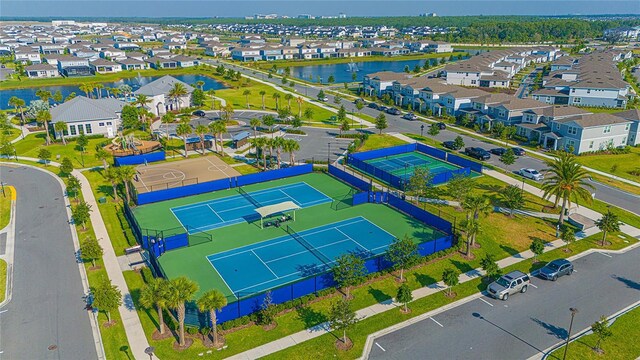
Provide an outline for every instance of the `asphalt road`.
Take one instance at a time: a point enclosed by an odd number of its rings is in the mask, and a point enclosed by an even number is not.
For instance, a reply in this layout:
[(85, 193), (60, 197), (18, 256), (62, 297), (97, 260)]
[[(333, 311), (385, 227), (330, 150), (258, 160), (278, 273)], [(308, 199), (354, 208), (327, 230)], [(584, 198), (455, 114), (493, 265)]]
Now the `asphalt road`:
[[(631, 194), (597, 182), (592, 182), (597, 199), (601, 200), (640, 215), (640, 197)], [(419, 121), (409, 121), (397, 116), (386, 114), (389, 127), (384, 131), (389, 132), (394, 132), (420, 134), (420, 126), (425, 123)], [(488, 162), (506, 170), (513, 171), (523, 168), (533, 168), (539, 170), (547, 168), (543, 161), (526, 156), (520, 158), (512, 165), (506, 165), (502, 163), (495, 156)], [(439, 141), (452, 140), (459, 135), (463, 138), (466, 146), (478, 146), (488, 150), (497, 146), (490, 143), (478, 140), (470, 136), (457, 133), (449, 130), (439, 132), (441, 133), (433, 138)], [(304, 94), (311, 98), (316, 98), (320, 88), (308, 85), (295, 83), (294, 90), (300, 94)], [(225, 63), (225, 67), (230, 67), (247, 75), (271, 82), (275, 85), (281, 86), (280, 80), (275, 78), (269, 79), (261, 74), (253, 74), (253, 71)], [(347, 111), (353, 112), (357, 111), (352, 101), (344, 98), (341, 102)], [(379, 111), (366, 107), (361, 110), (361, 113), (375, 118), (379, 113)], [(334, 96), (327, 95), (330, 104), (333, 104)], [(426, 134), (429, 125), (425, 124), (424, 136), (432, 137)]]
[(17, 188), (16, 230), (13, 289), (11, 301), (0, 310), (0, 359), (96, 359), (97, 355), (88, 314), (84, 307), (83, 290), (62, 192), (57, 181), (45, 173), (25, 167), (13, 168), (0, 166), (0, 180)]
[(533, 278), (532, 283), (538, 288), (530, 288), (527, 293), (514, 295), (506, 302), (486, 297), (476, 299), (376, 339), (368, 358), (376, 359), (526, 359), (566, 339), (570, 318), (570, 306), (579, 309), (574, 321), (574, 333), (588, 327), (603, 315), (608, 316), (640, 300), (640, 247), (623, 254), (615, 255), (594, 253), (574, 261), (576, 272), (571, 276), (565, 276), (554, 282)]

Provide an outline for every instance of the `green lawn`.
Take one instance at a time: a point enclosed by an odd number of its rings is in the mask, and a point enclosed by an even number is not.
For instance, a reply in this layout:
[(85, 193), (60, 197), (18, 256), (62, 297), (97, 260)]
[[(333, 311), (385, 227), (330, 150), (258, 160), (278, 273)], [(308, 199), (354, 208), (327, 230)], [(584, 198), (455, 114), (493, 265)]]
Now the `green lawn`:
[[(95, 157), (96, 149), (96, 145), (106, 143), (110, 139), (102, 138), (91, 138), (82, 155), (80, 149), (76, 144), (75, 140), (68, 140), (66, 145), (57, 142), (47, 147), (45, 144), (45, 133), (29, 134), (24, 140), (16, 142), (15, 146), (18, 156), (22, 156), (38, 158), (38, 153), (41, 148), (45, 148), (51, 152), (52, 156), (51, 161), (60, 162), (64, 157), (68, 157), (72, 161), (74, 168), (81, 168), (98, 166), (102, 166), (102, 161)], [(59, 159), (57, 158), (59, 154)]]
[(358, 152), (368, 151), (380, 148), (389, 147), (406, 144), (408, 143), (391, 135), (385, 134), (375, 134), (369, 136), (362, 146), (358, 150)]
[[(597, 341), (597, 337), (593, 334), (584, 336), (575, 341), (571, 342), (568, 349), (566, 358), (572, 360), (604, 359), (634, 359), (640, 357), (640, 342), (631, 340), (632, 339), (640, 339), (640, 308), (635, 309), (617, 318), (614, 323), (609, 325), (613, 335), (602, 342), (601, 347), (604, 351), (603, 355), (596, 353), (593, 349)], [(550, 354), (549, 359), (562, 359), (564, 352), (564, 346)]]
[(582, 164), (588, 167), (608, 173), (624, 178), (638, 182), (640, 182), (640, 176), (629, 173), (634, 170), (638, 171), (640, 174), (640, 147), (631, 147), (629, 154), (610, 155), (606, 154), (598, 155), (582, 155), (577, 157), (577, 160)]
[(11, 128), (7, 128), (1, 131), (0, 134), (0, 138), (4, 138), (7, 141), (11, 141), (17, 138), (21, 134), (20, 130), (12, 127)]
[(6, 294), (7, 268), (7, 264), (4, 259), (0, 259), (0, 304), (4, 301)]
[[(264, 357), (264, 359), (307, 359), (311, 360), (326, 359), (352, 359), (359, 358), (362, 354), (365, 342), (368, 335), (403, 321), (417, 316), (473, 294), (486, 288), (485, 284), (479, 278), (454, 287), (457, 297), (453, 299), (447, 297), (441, 292), (413, 301), (408, 305), (412, 312), (404, 315), (398, 311), (388, 311), (365, 319), (356, 324), (352, 329), (348, 331), (348, 335), (354, 343), (353, 348), (348, 351), (338, 351), (334, 345), (338, 332), (332, 332)], [(517, 270), (531, 271), (540, 267), (546, 262), (558, 258), (564, 258), (591, 248), (600, 248), (598, 241), (601, 235), (597, 234), (588, 238), (579, 241), (573, 245), (573, 251), (568, 253), (560, 249), (553, 250), (540, 256), (541, 262), (534, 265), (530, 259), (508, 267), (502, 271), (507, 272)], [(613, 234), (607, 238), (613, 244), (607, 248), (616, 249), (625, 247), (638, 240), (629, 237), (625, 239), (628, 243)], [(394, 295), (398, 284), (394, 283), (390, 293)], [(440, 271), (433, 280), (441, 278), (442, 271)], [(353, 308), (359, 308), (354, 304)]]
[(3, 197), (0, 193), (0, 229), (2, 229), (8, 225), (10, 220), (11, 214), (11, 206), (12, 188), (8, 187), (9, 186), (4, 186), (4, 191), (5, 195)]

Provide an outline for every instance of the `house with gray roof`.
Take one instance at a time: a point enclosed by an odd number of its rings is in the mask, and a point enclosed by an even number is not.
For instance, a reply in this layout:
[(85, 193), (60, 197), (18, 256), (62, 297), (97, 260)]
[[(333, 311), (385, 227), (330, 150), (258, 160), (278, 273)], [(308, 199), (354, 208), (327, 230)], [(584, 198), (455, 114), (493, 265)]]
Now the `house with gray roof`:
[(25, 71), (29, 78), (47, 78), (60, 76), (59, 75), (58, 69), (52, 65), (48, 64), (36, 64), (25, 67)]
[[(66, 123), (67, 128), (64, 132), (64, 136), (74, 137), (81, 134), (92, 135), (103, 135), (110, 138), (116, 136), (119, 125), (120, 125), (122, 108), (127, 104), (125, 102), (112, 98), (92, 99), (82, 96), (78, 96), (51, 109), (51, 123), (54, 124), (60, 121)], [(62, 135), (56, 132), (54, 137), (58, 138)]]
[(632, 121), (607, 113), (596, 113), (590, 114), (565, 117), (560, 119), (556, 119), (549, 122), (549, 132), (545, 133), (541, 141), (543, 146), (555, 150), (561, 149), (578, 154), (606, 150), (606, 149), (623, 147), (627, 145)]
[[(166, 75), (143, 86), (134, 92), (135, 95), (145, 95), (151, 100), (147, 106), (151, 112), (158, 116), (173, 110), (178, 110), (181, 108), (191, 106), (191, 95), (194, 89), (193, 87), (171, 76)], [(177, 84), (182, 84), (186, 90), (187, 94), (184, 96), (176, 98), (170, 96), (170, 92)]]
[(640, 145), (640, 109), (633, 109), (621, 112), (612, 114), (621, 118), (632, 122), (630, 127), (628, 139), (627, 143), (631, 146), (635, 146)]

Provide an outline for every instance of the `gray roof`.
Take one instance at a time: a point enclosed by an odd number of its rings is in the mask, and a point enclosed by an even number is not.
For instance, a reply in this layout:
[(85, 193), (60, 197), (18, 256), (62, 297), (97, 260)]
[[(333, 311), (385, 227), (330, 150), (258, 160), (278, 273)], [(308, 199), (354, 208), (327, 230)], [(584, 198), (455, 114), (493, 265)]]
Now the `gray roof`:
[(141, 94), (149, 96), (153, 96), (163, 94), (168, 94), (176, 82), (184, 85), (188, 93), (190, 93), (195, 89), (187, 84), (171, 76), (167, 75), (161, 78), (154, 81), (141, 87), (133, 93), (137, 95)]
[(52, 109), (51, 108), (52, 123), (62, 121), (68, 123), (93, 120), (112, 119), (117, 117), (117, 113), (121, 112), (122, 107), (126, 105), (125, 102), (115, 99), (110, 98), (98, 99), (90, 99), (83, 96), (78, 96)]

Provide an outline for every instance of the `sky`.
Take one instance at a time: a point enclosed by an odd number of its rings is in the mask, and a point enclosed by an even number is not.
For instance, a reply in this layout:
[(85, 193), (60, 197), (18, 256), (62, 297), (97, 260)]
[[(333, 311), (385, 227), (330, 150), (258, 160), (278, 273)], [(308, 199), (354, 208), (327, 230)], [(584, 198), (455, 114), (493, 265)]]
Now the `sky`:
[(293, 16), (300, 14), (323, 15), (336, 15), (341, 12), (351, 16), (389, 16), (414, 15), (434, 12), (441, 16), (466, 15), (559, 15), (640, 14), (640, 0), (616, 0), (473, 0), (422, 0), (418, 1), (374, 0), (294, 0), (282, 1), (260, 0), (185, 0), (133, 0), (129, 1), (107, 0), (62, 1), (58, 0), (0, 0), (0, 16), (5, 17), (176, 17), (240, 17), (271, 13)]

